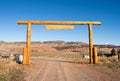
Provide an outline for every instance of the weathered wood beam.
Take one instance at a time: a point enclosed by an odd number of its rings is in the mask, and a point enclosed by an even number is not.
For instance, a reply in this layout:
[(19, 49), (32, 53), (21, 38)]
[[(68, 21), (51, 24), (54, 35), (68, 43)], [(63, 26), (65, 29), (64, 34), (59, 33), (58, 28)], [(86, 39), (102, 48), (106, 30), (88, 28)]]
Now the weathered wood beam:
[(45, 29), (46, 27), (46, 30), (53, 30), (66, 29), (73, 29), (75, 27), (72, 25), (46, 25)]
[(36, 20), (18, 20), (18, 24), (29, 24), (27, 23), (36, 24), (41, 24), (54, 25), (89, 25), (87, 24), (99, 25), (102, 23), (100, 22), (96, 22), (92, 21), (94, 22), (84, 21), (50, 21)]
[(92, 31), (92, 24), (90, 24), (88, 25), (89, 37), (89, 53), (90, 59), (90, 63), (93, 63), (93, 44)]
[(30, 64), (30, 49), (31, 37), (31, 23), (28, 23), (27, 25), (27, 29), (26, 42), (26, 51), (27, 51), (25, 56), (26, 60), (26, 64)]

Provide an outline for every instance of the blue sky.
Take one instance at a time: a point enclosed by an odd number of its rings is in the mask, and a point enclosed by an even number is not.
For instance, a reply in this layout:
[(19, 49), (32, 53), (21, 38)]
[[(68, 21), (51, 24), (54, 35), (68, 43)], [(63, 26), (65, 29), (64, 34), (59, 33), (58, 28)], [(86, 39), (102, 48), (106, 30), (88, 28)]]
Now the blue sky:
[[(0, 0), (0, 40), (7, 41), (25, 41), (26, 39), (26, 30), (27, 26), (25, 25), (18, 25), (17, 22), (19, 20), (47, 20), (74, 21), (98, 21), (102, 22), (102, 25), (94, 25), (93, 28), (93, 43), (96, 44), (104, 44), (106, 43), (111, 44), (120, 45), (120, 38), (119, 34), (120, 28), (119, 24), (120, 22), (120, 1), (118, 0)], [(74, 30), (45, 30), (45, 25), (32, 25), (31, 40), (34, 41), (42, 41), (55, 40), (74, 41), (81, 41), (89, 43), (88, 42), (88, 29), (87, 25), (75, 25), (75, 26)]]

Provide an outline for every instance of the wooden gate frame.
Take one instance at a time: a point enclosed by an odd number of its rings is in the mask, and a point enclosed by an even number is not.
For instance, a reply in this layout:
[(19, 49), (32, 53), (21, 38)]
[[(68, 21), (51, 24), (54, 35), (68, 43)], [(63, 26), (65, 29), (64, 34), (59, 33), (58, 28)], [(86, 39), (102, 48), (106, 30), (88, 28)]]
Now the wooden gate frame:
[(18, 20), (18, 24), (26, 24), (27, 26), (27, 30), (26, 43), (26, 47), (24, 48), (23, 59), (23, 64), (30, 64), (30, 50), (31, 36), (31, 26), (32, 24), (36, 24), (51, 25), (88, 25), (89, 39), (89, 57), (90, 55), (89, 63), (93, 63), (93, 45), (92, 30), (92, 25), (101, 25), (101, 22), (90, 22), (86, 21), (88, 22), (74, 21), (49, 21), (35, 20)]

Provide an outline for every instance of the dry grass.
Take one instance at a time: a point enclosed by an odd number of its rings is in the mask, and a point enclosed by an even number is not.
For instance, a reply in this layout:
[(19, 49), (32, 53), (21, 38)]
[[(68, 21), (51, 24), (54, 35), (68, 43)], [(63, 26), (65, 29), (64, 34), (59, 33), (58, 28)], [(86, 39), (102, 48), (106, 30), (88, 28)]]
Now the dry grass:
[(19, 74), (22, 74), (23, 70), (23, 68), (19, 65), (14, 62), (10, 62), (12, 63), (0, 63), (0, 81), (23, 81), (23, 75), (21, 79), (22, 80), (18, 80), (17, 78), (22, 76)]
[(120, 62), (118, 60), (117, 54), (116, 56), (108, 57), (100, 57), (99, 60), (99, 65), (101, 65), (105, 66), (109, 68), (120, 68)]

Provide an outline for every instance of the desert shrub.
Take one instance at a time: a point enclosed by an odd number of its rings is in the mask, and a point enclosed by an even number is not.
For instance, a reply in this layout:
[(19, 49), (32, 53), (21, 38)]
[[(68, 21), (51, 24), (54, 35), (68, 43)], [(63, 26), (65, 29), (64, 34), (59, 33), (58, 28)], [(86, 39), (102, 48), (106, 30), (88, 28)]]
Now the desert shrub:
[(120, 60), (120, 48), (118, 50), (117, 48), (118, 57), (119, 62)]
[(101, 57), (106, 53), (103, 51), (98, 51), (98, 56), (102, 56)]
[(113, 48), (111, 51), (111, 55), (117, 55), (117, 51)]
[(117, 48), (117, 53), (120, 53), (120, 47), (118, 50)]

